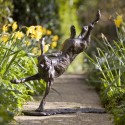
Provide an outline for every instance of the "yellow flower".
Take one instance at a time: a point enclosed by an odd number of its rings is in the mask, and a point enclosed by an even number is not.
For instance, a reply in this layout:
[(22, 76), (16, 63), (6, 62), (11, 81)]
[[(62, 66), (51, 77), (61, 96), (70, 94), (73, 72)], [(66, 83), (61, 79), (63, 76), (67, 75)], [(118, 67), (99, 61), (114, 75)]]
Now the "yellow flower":
[(116, 27), (119, 28), (121, 24), (121, 21), (119, 20), (114, 20)]
[(43, 34), (46, 34), (46, 28), (43, 28)]
[(42, 34), (43, 30), (42, 26), (35, 26), (35, 30), (41, 32)]
[(53, 35), (52, 41), (56, 41), (60, 38), (56, 35), (54, 37)]
[(117, 19), (114, 19), (115, 24), (117, 28), (119, 28), (123, 21), (122, 15), (119, 15), (115, 18)]
[(32, 49), (32, 53), (36, 54), (38, 50), (38, 48), (36, 47)]
[(36, 55), (41, 55), (41, 50), (38, 50), (38, 51)]
[(17, 22), (14, 22), (12, 25), (12, 30), (15, 31), (18, 27)]
[(31, 42), (29, 41), (25, 41), (26, 46), (30, 46), (31, 44)]
[(49, 44), (45, 44), (47, 45), (44, 45), (44, 53), (46, 53), (49, 49), (50, 45)]
[(38, 41), (42, 38), (42, 32), (40, 32), (36, 30), (33, 37)]
[(46, 35), (51, 35), (52, 33), (52, 31), (48, 30), (46, 30)]
[(24, 33), (21, 31), (17, 31), (19, 32), (15, 32), (15, 38), (20, 39), (24, 37)]
[(8, 30), (8, 25), (3, 25), (2, 30), (2, 31), (7, 32)]
[(57, 41), (53, 41), (51, 45), (52, 49), (56, 47), (57, 45)]
[(118, 15), (117, 18), (117, 20), (121, 21), (122, 23), (123, 21), (122, 15)]
[(28, 27), (26, 32), (27, 36), (32, 35), (30, 34), (35, 34), (35, 26), (32, 26)]
[(28, 37), (29, 35), (31, 38), (35, 38), (38, 42), (42, 37), (42, 33), (43, 31), (42, 28), (43, 30), (42, 26), (32, 26), (28, 27), (28, 28), (26, 33)]
[(9, 34), (4, 34), (1, 36), (1, 40), (6, 43), (7, 42), (9, 38)]

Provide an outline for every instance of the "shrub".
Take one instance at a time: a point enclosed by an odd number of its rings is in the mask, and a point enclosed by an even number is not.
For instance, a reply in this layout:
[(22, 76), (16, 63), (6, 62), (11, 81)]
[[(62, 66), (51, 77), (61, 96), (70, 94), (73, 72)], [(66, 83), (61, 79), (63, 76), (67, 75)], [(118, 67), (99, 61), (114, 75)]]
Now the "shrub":
[[(46, 43), (44, 52), (45, 51), (52, 51), (52, 49), (56, 47), (57, 43), (58, 37), (57, 35), (52, 35), (52, 31), (48, 30), (41, 26), (32, 26), (28, 27), (24, 26), (19, 28), (17, 24), (18, 23), (14, 22), (12, 23), (3, 25), (1, 34), (0, 35), (0, 86), (0, 124), (5, 124), (13, 118), (14, 114), (18, 114), (21, 110), (22, 109), (22, 105), (28, 100), (32, 98), (30, 94), (38, 94), (42, 93), (45, 88), (45, 84), (43, 80), (37, 81), (31, 81), (30, 84), (27, 83), (16, 85), (10, 83), (10, 80), (15, 79), (16, 79), (28, 76), (35, 74), (37, 71), (37, 60), (36, 58), (40, 53), (39, 41), (43, 36), (46, 37)], [(50, 50), (49, 48), (48, 44), (49, 46), (50, 44)]]
[(3, 24), (8, 22), (12, 22), (12, 20), (13, 20), (11, 16), (12, 16), (13, 10), (13, 5), (12, 0), (0, 0), (0, 26)]
[(56, 27), (60, 26), (57, 24), (59, 23), (58, 20), (58, 9), (55, 1), (51, 0), (21, 0), (13, 0), (14, 10), (13, 15), (13, 19), (19, 23), (19, 24), (24, 25), (30, 26), (31, 25), (44, 25), (45, 27), (50, 29), (57, 34), (58, 33), (57, 29), (59, 29)]
[[(115, 125), (123, 125), (125, 122), (124, 116), (125, 106), (125, 97), (124, 99), (125, 93), (125, 42), (124, 35), (125, 37), (124, 27), (124, 23), (122, 18), (123, 17), (118, 15), (116, 19), (114, 20), (117, 30), (118, 36), (118, 40), (113, 42), (112, 44), (108, 42), (107, 38), (103, 35), (102, 36), (103, 40), (102, 44), (102, 48), (98, 47), (97, 48), (97, 54), (92, 57), (91, 57), (86, 54), (86, 55), (90, 61), (94, 64), (94, 68), (93, 68), (90, 80), (96, 82), (96, 86), (99, 86), (100, 88), (100, 92), (102, 101), (105, 107), (113, 113)], [(93, 74), (94, 72), (94, 75), (92, 75)]]

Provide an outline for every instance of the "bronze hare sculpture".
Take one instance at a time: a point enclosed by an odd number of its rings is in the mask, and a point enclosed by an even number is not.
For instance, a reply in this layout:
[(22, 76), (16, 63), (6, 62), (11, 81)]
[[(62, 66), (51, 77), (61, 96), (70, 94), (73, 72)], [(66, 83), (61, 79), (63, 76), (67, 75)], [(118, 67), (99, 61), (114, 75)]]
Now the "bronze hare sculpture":
[(11, 80), (11, 82), (16, 84), (26, 82), (32, 80), (37, 80), (41, 79), (45, 80), (46, 84), (46, 88), (41, 102), (38, 108), (38, 109), (34, 110), (37, 112), (44, 112), (45, 99), (49, 92), (52, 84), (53, 84), (55, 78), (60, 76), (61, 75), (65, 72), (67, 68), (79, 53), (83, 52), (89, 45), (90, 44), (90, 40), (91, 32), (94, 27), (94, 26), (99, 20), (101, 15), (99, 10), (96, 15), (96, 17), (94, 21), (87, 26), (83, 26), (80, 35), (79, 34), (76, 38), (76, 31), (74, 26), (71, 26), (70, 30), (71, 34), (69, 38), (66, 40), (65, 41), (60, 52), (49, 54), (44, 54), (43, 49), (44, 46), (43, 43), (45, 39), (44, 38), (42, 39), (41, 50), (41, 54), (38, 58), (38, 73), (32, 76), (25, 78), (24, 78), (17, 80), (18, 79)]

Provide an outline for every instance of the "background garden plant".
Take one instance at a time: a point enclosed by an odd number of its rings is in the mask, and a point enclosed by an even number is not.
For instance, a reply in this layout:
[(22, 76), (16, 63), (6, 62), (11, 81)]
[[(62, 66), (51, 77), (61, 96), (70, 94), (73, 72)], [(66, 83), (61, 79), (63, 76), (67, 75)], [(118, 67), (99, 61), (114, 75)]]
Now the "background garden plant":
[(125, 29), (124, 31), (125, 26), (121, 15), (118, 15), (114, 21), (116, 27), (118, 38), (118, 40), (112, 42), (112, 43), (108, 41), (106, 37), (102, 34), (102, 40), (104, 41), (98, 41), (101, 45), (96, 48), (96, 53), (95, 51), (94, 55), (89, 56), (89, 55), (85, 53), (88, 59), (94, 64), (93, 66), (93, 70), (89, 71), (91, 72), (89, 75), (89, 82), (93, 82), (99, 91), (101, 96), (101, 99), (103, 104), (108, 110), (109, 111), (113, 113), (114, 117), (114, 124), (117, 125), (123, 125), (125, 122), (125, 118), (124, 120), (125, 114), (125, 97), (124, 99), (125, 93), (125, 38)]
[[(88, 58), (96, 65), (91, 65), (93, 69), (91, 75), (89, 75), (89, 81), (95, 85), (98, 90), (102, 91), (102, 101), (107, 108), (107, 109), (111, 109), (114, 114), (115, 118), (115, 123), (123, 125), (124, 121), (124, 105), (125, 105), (123, 96), (124, 94), (124, 36), (125, 38), (124, 29), (124, 23), (121, 14), (116, 17), (113, 24), (112, 21), (113, 16), (116, 12), (120, 14), (122, 13), (123, 17), (125, 12), (124, 6), (125, 4), (124, 0), (86, 0), (66, 0), (68, 1), (60, 0), (0, 0), (0, 98), (0, 123), (2, 125), (13, 117), (13, 112), (18, 113), (19, 108), (28, 98), (32, 98), (27, 94), (38, 94), (42, 92), (41, 87), (44, 89), (43, 81), (36, 81), (17, 86), (10, 84), (9, 80), (14, 78), (18, 78), (26, 76), (33, 74), (37, 72), (36, 63), (37, 63), (36, 56), (40, 54), (38, 41), (41, 35), (46, 37), (45, 48), (50, 52), (56, 50), (56, 46), (61, 44), (69, 34), (69, 30), (70, 24), (74, 24), (76, 26), (76, 30), (79, 31), (79, 26), (88, 25), (87, 23), (94, 18), (92, 13), (97, 11), (97, 9), (101, 9), (102, 16), (101, 20), (96, 28), (95, 28), (93, 33), (96, 38), (92, 36), (92, 42), (90, 50), (86, 53), (90, 56)], [(79, 69), (77, 64), (81, 65), (80, 72), (83, 67), (86, 67), (86, 62), (83, 64), (83, 54), (77, 60), (71, 67), (71, 72), (76, 71), (76, 69)], [(103, 38), (104, 41), (100, 40), (100, 33), (104, 33)], [(44, 35), (40, 33), (41, 29), (42, 24), (42, 33), (44, 30)], [(59, 35), (60, 37), (60, 42), (57, 42)], [(19, 28), (17, 24), (21, 24)], [(38, 35), (35, 34), (39, 31)], [(95, 48), (98, 46), (97, 51)], [(116, 40), (113, 43), (112, 40)], [(36, 29), (40, 29), (36, 31)]]
[(15, 78), (20, 78), (28, 76), (36, 73), (37, 71), (37, 61), (36, 57), (40, 54), (40, 40), (42, 37), (46, 37), (46, 41), (44, 49), (45, 52), (50, 51), (56, 47), (57, 46), (58, 36), (56, 35), (52, 35), (52, 31), (48, 30), (47, 29), (43, 27), (38, 25), (36, 26), (31, 26), (27, 27), (25, 26), (19, 27), (16, 21), (12, 23), (3, 25), (2, 30), (0, 36), (0, 124), (5, 124), (10, 120), (11, 120), (16, 112), (16, 114), (21, 111), (22, 105), (23, 104), (28, 100), (32, 98), (31, 95), (34, 94), (39, 94), (43, 92), (45, 86), (44, 81), (40, 80), (41, 81), (33, 81), (29, 83), (26, 83), (22, 85), (21, 84), (17, 86), (10, 83), (10, 79), (11, 80)]

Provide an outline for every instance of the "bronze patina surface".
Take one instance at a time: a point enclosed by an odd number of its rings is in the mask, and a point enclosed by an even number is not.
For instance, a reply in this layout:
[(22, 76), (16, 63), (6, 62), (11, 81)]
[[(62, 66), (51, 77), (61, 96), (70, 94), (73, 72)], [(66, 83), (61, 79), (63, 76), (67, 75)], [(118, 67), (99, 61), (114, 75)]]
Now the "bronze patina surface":
[[(38, 114), (45, 115), (60, 114), (60, 112), (63, 112), (64, 114), (64, 111), (57, 111), (51, 112), (53, 111), (44, 110), (45, 100), (45, 99), (49, 92), (52, 84), (53, 84), (55, 78), (56, 78), (63, 74), (71, 63), (75, 58), (75, 57), (86, 49), (90, 44), (90, 40), (91, 32), (95, 25), (99, 20), (101, 15), (99, 10), (96, 15), (96, 17), (93, 22), (92, 22), (87, 26), (83, 26), (81, 30), (81, 32), (77, 37), (76, 35), (76, 31), (74, 26), (72, 25), (70, 29), (71, 34), (69, 38), (65, 40), (61, 50), (60, 51), (56, 53), (46, 54), (43, 52), (44, 44), (43, 44), (45, 39), (44, 38), (42, 39), (41, 48), (41, 54), (38, 58), (38, 73), (32, 76), (25, 78), (24, 78), (17, 80), (18, 79), (11, 80), (11, 82), (16, 84), (26, 82), (32, 80), (38, 80), (43, 79), (46, 83), (46, 88), (41, 102), (38, 108), (38, 109), (35, 110), (35, 112), (30, 115), (35, 115), (35, 113), (36, 111), (36, 116)], [(76, 110), (68, 110), (68, 112), (73, 112)]]

